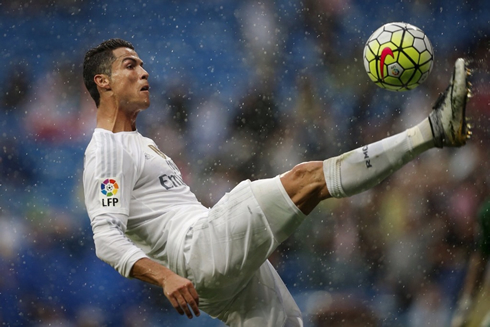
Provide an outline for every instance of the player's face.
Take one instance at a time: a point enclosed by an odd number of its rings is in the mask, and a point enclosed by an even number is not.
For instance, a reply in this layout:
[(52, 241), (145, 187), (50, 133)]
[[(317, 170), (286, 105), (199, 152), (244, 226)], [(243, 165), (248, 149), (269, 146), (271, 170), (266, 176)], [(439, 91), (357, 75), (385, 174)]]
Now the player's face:
[(140, 110), (145, 109), (150, 105), (149, 92), (148, 73), (143, 67), (143, 63), (135, 51), (129, 48), (119, 48), (112, 51), (116, 59), (112, 65), (112, 70), (110, 80), (110, 86), (112, 91), (118, 102), (120, 107), (132, 110)]

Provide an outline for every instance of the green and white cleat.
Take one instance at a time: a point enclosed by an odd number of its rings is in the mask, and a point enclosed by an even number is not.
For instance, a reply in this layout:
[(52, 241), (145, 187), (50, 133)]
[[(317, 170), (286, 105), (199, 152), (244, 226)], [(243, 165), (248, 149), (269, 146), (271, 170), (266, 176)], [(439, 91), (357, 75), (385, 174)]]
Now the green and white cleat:
[(471, 74), (464, 59), (460, 58), (456, 60), (453, 73), (448, 87), (438, 98), (429, 117), (429, 119), (434, 137), (435, 146), (440, 148), (445, 147), (459, 147), (464, 145), (471, 135), (470, 126), (467, 122), (466, 113), (466, 104), (469, 97), (471, 97), (470, 84), (466, 78)]

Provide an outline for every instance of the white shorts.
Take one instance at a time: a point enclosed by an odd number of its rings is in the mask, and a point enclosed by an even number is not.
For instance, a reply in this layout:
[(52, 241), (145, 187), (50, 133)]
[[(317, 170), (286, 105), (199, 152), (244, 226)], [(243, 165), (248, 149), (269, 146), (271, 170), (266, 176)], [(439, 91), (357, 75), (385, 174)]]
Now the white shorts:
[(301, 312), (281, 279), (267, 259), (280, 243), (286, 239), (304, 220), (305, 216), (294, 204), (285, 191), (280, 179), (277, 177), (272, 179), (260, 180), (252, 182), (248, 180), (241, 183), (225, 196), (211, 209), (208, 217), (201, 219), (189, 230), (184, 247), (184, 255), (185, 269), (181, 273), (193, 282), (200, 296), (200, 308), (211, 316), (216, 317), (231, 326), (302, 326)]

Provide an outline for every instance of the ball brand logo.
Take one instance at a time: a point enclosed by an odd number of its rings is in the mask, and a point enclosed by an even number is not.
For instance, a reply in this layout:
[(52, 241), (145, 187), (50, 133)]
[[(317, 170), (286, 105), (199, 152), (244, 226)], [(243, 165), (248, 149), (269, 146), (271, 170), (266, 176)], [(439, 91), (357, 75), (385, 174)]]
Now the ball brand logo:
[(117, 194), (119, 187), (115, 179), (105, 179), (101, 184), (101, 190), (102, 194), (108, 196), (106, 197), (111, 197)]
[(388, 55), (394, 58), (394, 55), (392, 51), (389, 47), (385, 47), (381, 52), (379, 70), (380, 70), (381, 80), (384, 80), (384, 68), (385, 60)]

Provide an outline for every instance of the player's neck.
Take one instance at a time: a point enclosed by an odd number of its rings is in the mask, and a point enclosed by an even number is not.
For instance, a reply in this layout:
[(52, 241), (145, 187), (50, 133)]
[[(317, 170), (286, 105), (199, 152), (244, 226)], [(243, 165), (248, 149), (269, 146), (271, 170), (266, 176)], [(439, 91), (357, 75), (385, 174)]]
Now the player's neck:
[(128, 131), (132, 131), (136, 130), (136, 117), (139, 111), (136, 111), (129, 114), (125, 111), (113, 105), (109, 105), (101, 103), (97, 111), (97, 115), (96, 120), (97, 122), (96, 127), (108, 130), (114, 133)]

